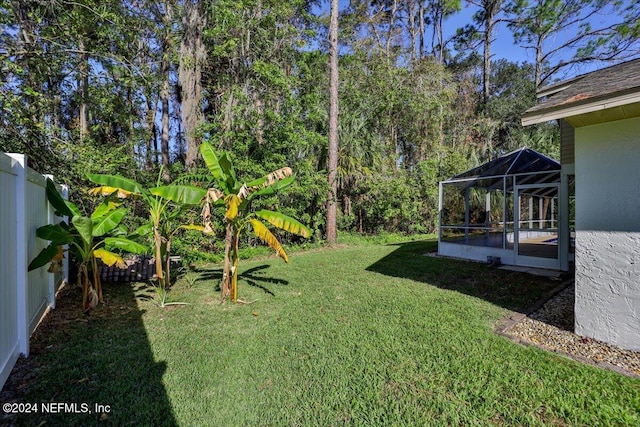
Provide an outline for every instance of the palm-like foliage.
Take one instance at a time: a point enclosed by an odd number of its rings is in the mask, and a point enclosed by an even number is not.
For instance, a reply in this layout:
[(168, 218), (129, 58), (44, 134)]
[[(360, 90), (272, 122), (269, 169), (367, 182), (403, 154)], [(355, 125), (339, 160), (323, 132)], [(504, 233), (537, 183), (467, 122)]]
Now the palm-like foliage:
[(218, 156), (212, 146), (206, 142), (201, 145), (200, 151), (211, 174), (217, 186), (208, 190), (205, 205), (203, 211), (203, 220), (206, 228), (210, 228), (211, 208), (219, 207), (225, 209), (226, 228), (224, 268), (221, 290), (221, 299), (223, 303), (229, 297), (233, 303), (238, 301), (237, 283), (239, 258), (238, 254), (240, 234), (251, 225), (254, 234), (277, 253), (287, 263), (288, 257), (281, 244), (262, 220), (282, 230), (308, 238), (311, 234), (311, 230), (295, 219), (278, 212), (267, 210), (251, 211), (251, 201), (260, 196), (271, 195), (293, 183), (294, 178), (292, 170), (287, 167), (279, 169), (265, 176), (246, 183), (240, 181), (237, 177), (228, 153), (224, 152)]
[[(47, 178), (46, 189), (47, 198), (58, 214), (71, 218), (69, 223), (63, 221), (59, 224), (48, 225), (38, 228), (36, 235), (40, 238), (52, 242), (31, 261), (28, 270), (30, 271), (51, 262), (50, 272), (55, 269), (55, 264), (61, 260), (63, 254), (62, 245), (69, 245), (69, 250), (73, 253), (78, 264), (78, 272), (77, 283), (82, 284), (83, 290), (83, 309), (86, 311), (103, 301), (102, 289), (98, 272), (96, 259), (100, 259), (105, 264), (109, 266), (116, 264), (124, 265), (122, 258), (117, 254), (108, 249), (118, 249), (134, 253), (142, 253), (146, 252), (146, 247), (124, 237), (104, 237), (117, 228), (128, 211), (112, 200), (107, 199), (94, 210), (90, 217), (83, 216), (75, 204), (62, 198), (52, 181)], [(93, 277), (93, 283), (90, 278), (90, 272)]]
[[(185, 185), (167, 185), (146, 189), (135, 181), (119, 176), (95, 174), (88, 174), (89, 179), (100, 186), (91, 191), (95, 194), (100, 194), (108, 196), (115, 195), (120, 198), (139, 197), (146, 203), (149, 215), (149, 223), (137, 229), (137, 233), (143, 235), (149, 233), (153, 235), (153, 250), (155, 258), (156, 273), (161, 292), (165, 290), (170, 286), (170, 264), (169, 260), (171, 239), (177, 231), (184, 228), (194, 229), (205, 231), (203, 227), (194, 225), (181, 225), (178, 220), (183, 207), (190, 205), (198, 205), (208, 192), (204, 189)], [(173, 210), (168, 206), (173, 205)]]

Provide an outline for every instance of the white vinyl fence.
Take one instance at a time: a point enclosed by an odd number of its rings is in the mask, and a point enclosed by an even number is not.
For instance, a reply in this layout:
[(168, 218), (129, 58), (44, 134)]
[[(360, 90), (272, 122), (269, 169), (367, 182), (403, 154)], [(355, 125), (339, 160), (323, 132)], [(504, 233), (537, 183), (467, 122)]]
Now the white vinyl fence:
[[(29, 338), (48, 307), (55, 308), (55, 292), (66, 279), (68, 272), (68, 260), (65, 255), (63, 273), (52, 274), (47, 272), (46, 266), (27, 273), (27, 267), (31, 260), (49, 243), (36, 237), (36, 230), (41, 226), (60, 222), (61, 218), (55, 217), (54, 210), (47, 200), (45, 192), (46, 178), (27, 167), (26, 155), (18, 154), (7, 154), (0, 152), (0, 344), (0, 388), (3, 386), (20, 354), (29, 355)], [(62, 191), (66, 198), (66, 187)]]

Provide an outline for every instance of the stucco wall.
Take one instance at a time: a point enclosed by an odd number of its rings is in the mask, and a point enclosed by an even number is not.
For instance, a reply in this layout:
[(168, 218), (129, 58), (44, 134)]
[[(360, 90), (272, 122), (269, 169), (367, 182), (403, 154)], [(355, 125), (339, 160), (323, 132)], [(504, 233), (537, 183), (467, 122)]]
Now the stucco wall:
[(598, 339), (627, 349), (640, 350), (640, 118), (636, 118), (585, 127), (577, 128), (575, 148), (576, 206), (576, 303), (575, 310), (577, 334)]

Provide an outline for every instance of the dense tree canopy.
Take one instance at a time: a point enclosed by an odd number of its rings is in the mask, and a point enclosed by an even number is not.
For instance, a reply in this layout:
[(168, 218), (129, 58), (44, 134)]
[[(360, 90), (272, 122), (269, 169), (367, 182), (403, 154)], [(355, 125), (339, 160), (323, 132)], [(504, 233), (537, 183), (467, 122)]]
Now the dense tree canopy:
[[(106, 0), (11, 0), (0, 3), (0, 150), (26, 152), (33, 168), (71, 184), (73, 198), (83, 205), (87, 173), (119, 174), (150, 185), (163, 165), (163, 179), (205, 184), (198, 149), (202, 140), (231, 153), (239, 176), (259, 176), (288, 164), (298, 173), (296, 184), (282, 193), (259, 202), (267, 208), (280, 208), (311, 226), (318, 238), (324, 234), (328, 190), (327, 169), (329, 122), (329, 3), (306, 0)], [(339, 22), (339, 141), (336, 180), (339, 229), (367, 233), (433, 231), (437, 214), (437, 182), (500, 153), (526, 145), (555, 156), (556, 128), (551, 124), (524, 129), (518, 124), (521, 113), (535, 103), (536, 85), (551, 82), (572, 65), (597, 60), (623, 60), (638, 54), (639, 7), (635, 2), (538, 0), (488, 1), (375, 0), (350, 2), (341, 8)], [(536, 51), (534, 63), (517, 63), (492, 56), (492, 44), (496, 37), (514, 37), (516, 48)], [(456, 31), (444, 31), (464, 6), (477, 12)], [(574, 37), (562, 36), (568, 28)]]

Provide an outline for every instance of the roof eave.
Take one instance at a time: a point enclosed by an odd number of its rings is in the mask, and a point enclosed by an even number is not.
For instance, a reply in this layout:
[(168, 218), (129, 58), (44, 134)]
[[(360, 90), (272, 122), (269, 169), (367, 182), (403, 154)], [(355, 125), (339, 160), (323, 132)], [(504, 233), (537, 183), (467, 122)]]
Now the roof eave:
[(585, 102), (578, 102), (537, 110), (530, 113), (525, 112), (522, 117), (522, 125), (527, 126), (559, 119), (588, 113), (640, 102), (640, 93), (639, 88), (634, 88), (633, 91), (621, 93), (614, 96), (600, 97), (597, 99), (586, 100)]

